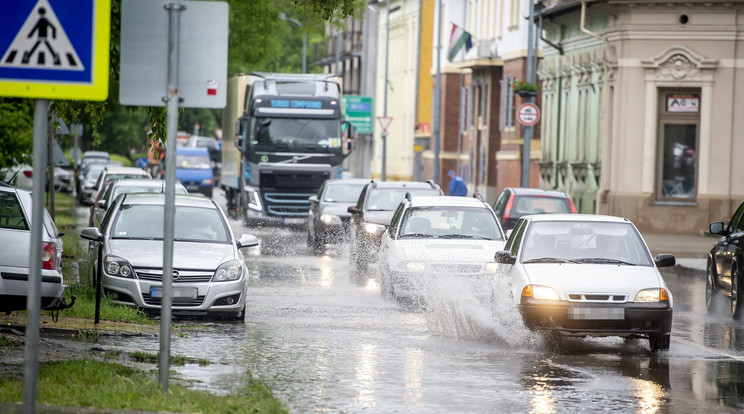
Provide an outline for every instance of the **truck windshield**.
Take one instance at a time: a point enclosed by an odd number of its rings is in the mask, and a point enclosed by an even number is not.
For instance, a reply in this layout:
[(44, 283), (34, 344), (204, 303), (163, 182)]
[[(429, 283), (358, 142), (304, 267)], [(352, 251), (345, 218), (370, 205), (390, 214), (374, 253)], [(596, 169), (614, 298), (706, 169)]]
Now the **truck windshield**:
[(251, 120), (251, 141), (252, 145), (261, 149), (272, 150), (331, 152), (335, 152), (341, 149), (342, 143), (340, 136), (340, 122), (336, 119), (278, 118), (266, 118), (256, 117)]

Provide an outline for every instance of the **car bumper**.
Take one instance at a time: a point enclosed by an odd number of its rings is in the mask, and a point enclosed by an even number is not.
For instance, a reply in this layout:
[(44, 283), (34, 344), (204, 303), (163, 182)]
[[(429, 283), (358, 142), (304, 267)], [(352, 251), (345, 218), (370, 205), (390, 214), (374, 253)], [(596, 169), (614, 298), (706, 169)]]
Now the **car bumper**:
[[(13, 311), (26, 309), (27, 305), (27, 293), (29, 289), (28, 282), (28, 272), (19, 272), (3, 270), (0, 274), (0, 312)], [(40, 292), (42, 309), (56, 305), (62, 298), (68, 286), (63, 283), (63, 278), (59, 273), (51, 271), (43, 270), (42, 275), (41, 291)]]
[[(183, 311), (205, 313), (240, 312), (244, 307), (246, 302), (247, 282), (247, 274), (240, 281), (227, 282), (175, 282), (171, 285), (173, 290), (172, 311)], [(123, 304), (136, 306), (146, 311), (161, 310), (162, 292), (162, 282), (156, 281), (115, 277), (104, 274), (103, 285), (110, 297), (114, 295), (114, 301)]]
[(643, 335), (652, 334), (667, 334), (671, 332), (673, 311), (666, 302), (640, 305), (636, 303), (613, 304), (591, 303), (577, 303), (560, 301), (549, 304), (533, 299), (523, 299), (520, 308), (525, 325), (533, 329), (552, 330), (568, 335), (583, 336), (627, 336), (637, 334)]
[(349, 235), (343, 224), (339, 223), (326, 224), (319, 220), (316, 220), (313, 225), (314, 233), (315, 238), (325, 244), (333, 244), (342, 242)]

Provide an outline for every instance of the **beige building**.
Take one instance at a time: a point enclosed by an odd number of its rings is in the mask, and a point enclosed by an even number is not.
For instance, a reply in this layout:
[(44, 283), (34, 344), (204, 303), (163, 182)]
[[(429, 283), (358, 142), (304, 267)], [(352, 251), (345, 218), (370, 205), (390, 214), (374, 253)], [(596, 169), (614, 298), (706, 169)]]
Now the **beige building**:
[[(597, 212), (628, 217), (643, 231), (689, 234), (706, 230), (710, 221), (727, 219), (744, 197), (744, 163), (737, 161), (737, 155), (744, 155), (744, 98), (744, 1), (656, 1), (600, 0), (590, 1), (564, 0), (543, 2), (542, 15), (546, 37), (555, 47), (544, 46), (545, 57), (539, 72), (545, 86), (543, 93), (543, 119), (553, 121), (551, 129), (543, 129), (544, 142), (541, 166), (541, 177), (587, 202), (593, 202)], [(597, 183), (595, 187), (589, 188), (586, 181)]]

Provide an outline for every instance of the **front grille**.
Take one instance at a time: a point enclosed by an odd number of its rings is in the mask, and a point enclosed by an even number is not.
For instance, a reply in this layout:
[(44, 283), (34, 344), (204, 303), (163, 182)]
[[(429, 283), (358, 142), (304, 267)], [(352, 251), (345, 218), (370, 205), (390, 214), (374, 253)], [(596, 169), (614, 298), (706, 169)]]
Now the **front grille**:
[[(214, 271), (200, 270), (176, 269), (174, 270), (178, 272), (178, 277), (173, 279), (173, 283), (202, 283), (211, 281)], [(134, 270), (139, 280), (143, 280), (161, 282), (162, 280), (162, 269), (144, 268), (135, 268)]]
[(268, 212), (272, 215), (281, 216), (304, 217), (308, 216), (309, 204), (308, 198), (314, 194), (312, 193), (290, 193), (268, 192), (263, 194), (264, 201), (267, 207)]
[[(202, 295), (195, 298), (173, 297), (172, 300), (172, 304), (175, 306), (191, 306), (195, 307), (199, 306), (203, 303), (205, 296)], [(146, 304), (151, 305), (157, 306), (161, 305), (162, 298), (158, 297), (151, 297), (149, 293), (143, 292), (143, 299)]]
[(473, 274), (481, 272), (482, 266), (473, 264), (459, 264), (439, 263), (435, 263), (428, 266), (434, 271), (438, 273), (463, 274)]
[(576, 302), (597, 302), (620, 303), (626, 303), (626, 295), (620, 294), (588, 294), (572, 293), (568, 295), (569, 301)]

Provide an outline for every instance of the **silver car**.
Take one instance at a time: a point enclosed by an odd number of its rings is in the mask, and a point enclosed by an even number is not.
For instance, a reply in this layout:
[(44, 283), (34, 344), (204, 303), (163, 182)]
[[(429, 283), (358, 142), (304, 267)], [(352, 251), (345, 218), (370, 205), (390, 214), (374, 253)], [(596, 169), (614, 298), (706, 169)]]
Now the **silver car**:
[[(0, 186), (0, 247), (0, 307), (0, 312), (8, 312), (27, 309), (28, 282), (30, 271), (32, 212), (32, 197), (30, 191), (8, 186)], [(61, 260), (63, 245), (60, 234), (46, 209), (44, 213), (42, 236), (41, 309), (63, 309), (68, 306), (62, 298), (67, 288), (63, 278)]]
[[(165, 193), (165, 180), (157, 179), (118, 179), (110, 182), (99, 190), (99, 194), (91, 207), (91, 213), (89, 219), (89, 226), (99, 227), (103, 220), (108, 208), (119, 194), (126, 193)], [(180, 182), (175, 182), (175, 194), (189, 194)]]
[[(248, 272), (241, 249), (258, 245), (258, 238), (244, 233), (240, 239), (235, 238), (220, 207), (211, 198), (177, 194), (175, 201), (175, 240), (173, 248), (173, 314), (215, 316), (233, 320), (243, 320), (245, 316)], [(81, 230), (81, 237), (91, 241), (91, 274), (95, 282), (100, 277), (106, 297), (118, 303), (137, 307), (151, 313), (157, 313), (161, 308), (163, 268), (164, 193), (129, 193), (117, 196), (99, 228), (91, 227)]]

